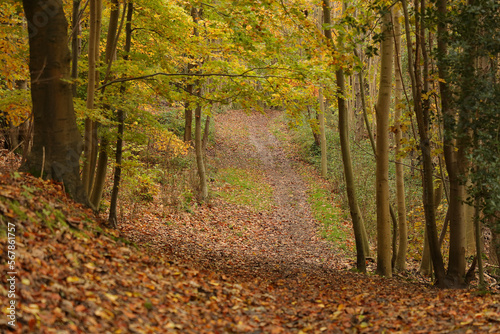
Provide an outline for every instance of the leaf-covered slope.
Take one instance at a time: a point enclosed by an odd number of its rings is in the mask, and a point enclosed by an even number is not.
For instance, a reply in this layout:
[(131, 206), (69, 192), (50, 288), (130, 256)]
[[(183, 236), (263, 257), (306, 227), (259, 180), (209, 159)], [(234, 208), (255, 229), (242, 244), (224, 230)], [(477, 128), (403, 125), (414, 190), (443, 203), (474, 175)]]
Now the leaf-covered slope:
[[(440, 291), (391, 279), (365, 276), (345, 271), (330, 271), (319, 277), (310, 276), (306, 279), (280, 280), (269, 284), (264, 273), (249, 269), (252, 276), (242, 280), (227, 274), (200, 269), (194, 262), (184, 264), (174, 260), (167, 247), (153, 255), (144, 247), (129, 246), (114, 232), (101, 229), (93, 214), (66, 198), (61, 185), (22, 174), (0, 175), (0, 213), (2, 217), (0, 251), (3, 277), (8, 273), (6, 225), (10, 223), (16, 226), (16, 332), (23, 333), (281, 333), (306, 333), (403, 332), (448, 332), (460, 329), (478, 332), (497, 332), (500, 328), (500, 305), (498, 296), (492, 295), (480, 296), (468, 291)], [(2, 314), (0, 320), (1, 332), (7, 332), (6, 306), (9, 301), (7, 284), (3, 278), (1, 289)]]

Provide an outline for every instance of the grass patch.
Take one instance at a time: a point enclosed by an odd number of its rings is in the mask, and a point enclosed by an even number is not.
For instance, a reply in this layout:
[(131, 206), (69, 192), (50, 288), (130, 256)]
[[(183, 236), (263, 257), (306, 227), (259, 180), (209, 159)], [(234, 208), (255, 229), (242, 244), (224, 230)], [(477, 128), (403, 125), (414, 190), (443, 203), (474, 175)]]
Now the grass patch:
[(308, 199), (314, 218), (322, 224), (321, 231), (321, 236), (330, 241), (337, 247), (345, 251), (352, 251), (353, 246), (350, 234), (350, 228), (346, 214), (342, 207), (333, 204), (337, 202), (332, 197), (331, 192), (311, 177), (303, 175), (309, 185), (308, 194)]
[(218, 176), (217, 193), (224, 199), (229, 202), (234, 204), (248, 206), (257, 211), (265, 211), (270, 210), (273, 203), (272, 195), (273, 195), (272, 187), (266, 183), (265, 179), (258, 171), (235, 168), (225, 168), (223, 169), (219, 169)]

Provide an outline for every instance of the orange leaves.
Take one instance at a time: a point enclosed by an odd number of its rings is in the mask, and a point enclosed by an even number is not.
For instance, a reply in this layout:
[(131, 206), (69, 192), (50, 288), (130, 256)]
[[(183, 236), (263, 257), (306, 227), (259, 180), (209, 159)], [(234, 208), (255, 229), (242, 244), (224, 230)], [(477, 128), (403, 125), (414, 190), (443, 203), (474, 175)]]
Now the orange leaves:
[[(235, 156), (224, 156), (226, 166), (251, 164), (264, 175), (259, 182), (267, 182), (274, 188), (277, 201), (269, 212), (255, 211), (214, 198), (210, 205), (199, 205), (192, 208), (192, 212), (179, 211), (166, 213), (163, 206), (155, 202), (139, 207), (132, 220), (125, 207), (119, 232), (98, 227), (98, 218), (66, 198), (60, 185), (20, 174), (15, 178), (0, 174), (0, 213), (3, 219), (21, 226), (23, 233), (17, 234), (17, 243), (24, 246), (18, 265), (20, 298), (22, 318), (17, 332), (126, 333), (314, 333), (451, 332), (497, 332), (500, 328), (498, 299), (496, 295), (477, 296), (469, 290), (437, 292), (425, 286), (400, 280), (360, 275), (340, 268), (345, 264), (337, 259), (340, 255), (331, 251), (331, 244), (317, 237), (317, 226), (306, 212), (299, 173), (291, 172), (295, 167), (285, 154), (276, 148), (268, 132), (253, 132), (266, 126), (265, 116), (253, 118), (246, 134), (239, 137), (233, 147), (227, 145), (222, 151)], [(253, 139), (263, 161), (257, 161), (251, 150), (238, 149), (242, 140)], [(46, 219), (58, 209), (66, 219), (49, 224)], [(85, 230), (74, 233), (63, 221), (71, 221)], [(0, 250), (6, 250), (6, 238), (0, 238)], [(135, 241), (136, 247), (126, 245), (118, 239)]]

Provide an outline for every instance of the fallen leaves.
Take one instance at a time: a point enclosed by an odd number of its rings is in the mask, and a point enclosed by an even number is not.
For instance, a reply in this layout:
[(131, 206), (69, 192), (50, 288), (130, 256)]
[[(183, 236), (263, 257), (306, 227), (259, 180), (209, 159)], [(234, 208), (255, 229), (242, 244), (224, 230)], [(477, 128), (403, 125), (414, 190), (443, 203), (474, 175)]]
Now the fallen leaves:
[[(6, 222), (16, 223), (18, 254), (16, 266), (19, 279), (16, 333), (49, 333), (53, 332), (94, 333), (296, 333), (464, 332), (500, 332), (500, 301), (496, 294), (478, 295), (469, 290), (443, 291), (395, 278), (389, 279), (362, 275), (348, 271), (344, 260), (322, 239), (317, 237), (317, 223), (309, 217), (302, 183), (298, 179), (295, 171), (288, 172), (285, 157), (279, 155), (266, 170), (267, 175), (276, 172), (273, 182), (275, 196), (293, 194), (292, 208), (275, 197), (276, 204), (270, 212), (259, 212), (215, 199), (210, 206), (200, 206), (192, 213), (172, 213), (167, 216), (156, 210), (154, 204), (134, 221), (122, 224), (120, 232), (100, 229), (97, 216), (66, 198), (61, 185), (20, 174), (16, 177), (5, 174), (0, 175), (0, 209), (2, 233)], [(0, 284), (3, 308), (7, 299), (6, 284)], [(271, 157), (267, 150), (273, 150), (272, 140), (261, 149), (265, 157)], [(266, 125), (257, 114), (248, 124)], [(6, 257), (2, 255), (0, 264), (5, 274), (7, 268)], [(5, 252), (7, 244), (6, 238), (0, 238), (0, 249)], [(2, 333), (6, 327), (6, 317), (2, 316), (0, 322)], [(139, 247), (125, 245), (130, 239), (135, 241)], [(247, 135), (251, 134), (252, 126), (247, 126)], [(264, 132), (256, 140), (265, 139)]]

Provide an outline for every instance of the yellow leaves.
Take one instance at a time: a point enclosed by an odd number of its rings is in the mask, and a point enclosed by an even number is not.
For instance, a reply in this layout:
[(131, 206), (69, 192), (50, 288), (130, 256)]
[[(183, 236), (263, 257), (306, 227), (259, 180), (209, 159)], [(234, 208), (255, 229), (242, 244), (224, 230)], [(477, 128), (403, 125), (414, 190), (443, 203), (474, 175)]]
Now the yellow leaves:
[(66, 281), (69, 283), (82, 283), (83, 279), (82, 281), (79, 277), (74, 276), (70, 276), (66, 278)]
[(116, 301), (119, 297), (120, 296), (109, 294), (111, 293), (105, 293), (105, 295), (110, 301), (115, 302), (116, 302)]
[(163, 328), (166, 329), (182, 329), (183, 327), (182, 325), (176, 324), (172, 322), (167, 323)]
[(115, 315), (110, 311), (106, 309), (100, 308), (99, 308), (93, 313), (97, 316), (105, 320), (110, 320), (114, 319)]
[(181, 140), (174, 134), (170, 131), (161, 129), (153, 128), (149, 128), (146, 132), (150, 134), (150, 141), (155, 149), (162, 152), (166, 152), (170, 153), (174, 156), (183, 155), (187, 154), (188, 148), (189, 150), (189, 145), (185, 143)]
[(422, 95), (422, 100), (427, 101), (425, 100), (429, 100), (430, 97), (438, 93), (437, 92), (436, 90), (431, 90), (423, 94)]
[(91, 270), (95, 270), (96, 268), (95, 264), (93, 263), (86, 263), (84, 266), (89, 269)]
[(2, 100), (0, 100), (0, 110), (2, 110), (7, 120), (10, 124), (14, 126), (18, 126), (28, 119), (30, 115), (31, 109), (31, 102), (30, 95), (29, 91), (25, 90), (16, 90), (12, 91), (2, 92), (4, 96)]
[(8, 89), (14, 89), (14, 84), (15, 80), (23, 79), (28, 77), (28, 42), (27, 29), (24, 28), (23, 15), (16, 9), (16, 5), (12, 2), (1, 1), (0, 4), (0, 24), (2, 28), (0, 31), (0, 65), (0, 78), (4, 79)]
[(35, 304), (31, 304), (27, 305), (21, 304), (21, 309), (25, 312), (32, 314), (37, 314), (40, 312), (40, 308), (39, 305)]

